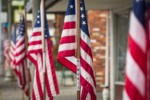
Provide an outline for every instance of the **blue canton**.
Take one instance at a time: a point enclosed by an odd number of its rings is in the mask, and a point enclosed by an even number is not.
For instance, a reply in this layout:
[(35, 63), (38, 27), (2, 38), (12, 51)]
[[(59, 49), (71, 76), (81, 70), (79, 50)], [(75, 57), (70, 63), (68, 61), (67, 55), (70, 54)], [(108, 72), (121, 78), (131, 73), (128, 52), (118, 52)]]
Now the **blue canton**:
[(14, 26), (12, 33), (12, 40), (15, 45), (16, 43), (16, 36), (17, 38), (16, 33), (16, 26)]
[(75, 9), (75, 0), (69, 0), (68, 7), (67, 8), (66, 15), (75, 15), (76, 14)]
[(22, 15), (22, 19), (20, 21), (18, 28), (17, 40), (24, 36), (25, 34), (25, 20), (23, 16)]
[(88, 25), (87, 18), (85, 7), (84, 0), (81, 0), (80, 5), (80, 25), (81, 29), (86, 35), (90, 37), (88, 29), (88, 26), (87, 23)]
[(145, 0), (133, 0), (133, 4), (132, 2), (133, 6), (132, 5), (133, 9), (133, 12), (143, 26), (145, 27), (145, 21), (146, 23), (145, 19), (146, 7), (146, 5)]
[[(50, 38), (49, 30), (48, 21), (46, 15), (46, 11), (45, 13), (45, 38), (48, 39)], [(37, 14), (36, 22), (34, 26), (36, 28), (40, 28), (41, 27), (41, 23), (42, 19), (41, 18), (41, 14), (39, 10), (38, 12), (38, 16)]]

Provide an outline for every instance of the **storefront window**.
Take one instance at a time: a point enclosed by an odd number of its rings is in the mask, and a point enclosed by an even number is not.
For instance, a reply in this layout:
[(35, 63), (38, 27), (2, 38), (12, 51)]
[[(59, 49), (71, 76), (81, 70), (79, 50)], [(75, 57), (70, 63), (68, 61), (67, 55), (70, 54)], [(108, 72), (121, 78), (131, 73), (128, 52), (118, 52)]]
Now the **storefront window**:
[(129, 22), (127, 17), (119, 16), (120, 15), (116, 16), (117, 18), (116, 23), (116, 27), (117, 31), (116, 29), (117, 35), (117, 52), (116, 50), (117, 54), (116, 52), (117, 56), (117, 74), (116, 72), (117, 80), (115, 81), (124, 82), (125, 69), (125, 65), (126, 61), (125, 62), (126, 58), (127, 44), (128, 28), (128, 22)]

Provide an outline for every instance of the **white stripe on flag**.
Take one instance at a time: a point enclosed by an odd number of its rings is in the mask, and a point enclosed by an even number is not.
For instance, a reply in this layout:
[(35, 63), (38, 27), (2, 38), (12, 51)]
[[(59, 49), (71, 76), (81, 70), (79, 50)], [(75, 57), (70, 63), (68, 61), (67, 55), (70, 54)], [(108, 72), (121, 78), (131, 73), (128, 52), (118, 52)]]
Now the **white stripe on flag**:
[(34, 80), (33, 87), (34, 93), (36, 100), (40, 100), (40, 95), (38, 87), (36, 80), (37, 80), (36, 77), (36, 71), (35, 69), (35, 73), (34, 77), (35, 75)]
[(94, 84), (93, 78), (88, 74), (90, 73), (86, 73), (88, 72), (84, 70), (82, 66), (81, 69), (81, 76), (92, 86), (94, 93), (95, 94), (96, 94), (96, 90)]
[(29, 45), (28, 51), (39, 50), (37, 49), (42, 49), (42, 45), (41, 44), (38, 44), (34, 45)]
[(90, 48), (90, 38), (85, 34), (87, 33), (84, 33), (81, 29), (81, 38)]
[[(137, 19), (134, 13), (132, 11), (130, 16), (131, 16), (130, 22), (130, 26), (129, 33), (132, 38), (133, 40), (134, 38), (134, 40), (137, 44), (143, 51), (145, 54), (146, 50), (146, 36), (144, 28), (141, 24)], [(138, 32), (138, 36), (137, 34)]]
[(75, 65), (77, 65), (77, 58), (73, 56), (69, 57), (65, 57), (67, 60), (71, 62)]
[[(134, 85), (138, 90), (141, 94), (143, 97), (145, 93), (145, 88), (143, 87), (146, 87), (142, 84), (145, 84), (145, 78), (144, 74), (140, 68), (134, 60), (131, 55), (129, 51), (127, 51), (127, 56), (126, 61), (127, 59), (126, 65), (127, 63), (126, 68), (126, 74), (127, 76)], [(132, 73), (135, 72), (134, 74)]]
[(64, 22), (75, 22), (76, 20), (76, 16), (74, 15), (66, 15), (65, 18)]
[(31, 42), (41, 41), (41, 34), (40, 36), (37, 36), (31, 37), (30, 43)]
[(42, 28), (41, 30), (41, 27), (35, 27), (34, 26), (33, 33), (37, 32), (41, 32)]
[(20, 45), (18, 48), (17, 46), (16, 53), (20, 53), (20, 50), (21, 52), (24, 48), (25, 50), (25, 45), (23, 44), (24, 45)]
[(67, 50), (72, 50), (76, 49), (76, 43), (69, 43), (65, 44), (60, 44), (59, 48), (59, 52)]
[(44, 77), (43, 70), (43, 66), (42, 61), (43, 63), (42, 59), (42, 55), (38, 53), (37, 56), (38, 67), (37, 68), (39, 69), (37, 69), (39, 73), (40, 81), (42, 89), (42, 91), (44, 91), (44, 87), (43, 89), (44, 83)]
[(92, 65), (93, 67), (93, 63), (91, 58), (81, 47), (81, 56), (86, 62), (87, 63), (89, 64), (92, 69), (93, 69)]
[[(52, 67), (51, 64), (49, 57), (48, 50), (47, 50), (46, 51), (46, 65), (48, 78), (50, 86), (50, 89), (53, 97), (54, 95), (55, 97), (56, 93), (54, 85), (52, 72), (51, 67)], [(46, 48), (47, 49), (47, 46)]]
[(16, 62), (20, 61), (24, 56), (25, 58), (25, 52), (23, 52), (23, 53), (17, 56), (16, 58)]
[(62, 36), (61, 37), (71, 36), (75, 36), (76, 32), (76, 29), (64, 29), (62, 32)]
[(23, 41), (25, 41), (25, 38), (23, 37), (18, 37), (18, 39), (16, 43), (17, 47), (18, 45), (19, 44)]

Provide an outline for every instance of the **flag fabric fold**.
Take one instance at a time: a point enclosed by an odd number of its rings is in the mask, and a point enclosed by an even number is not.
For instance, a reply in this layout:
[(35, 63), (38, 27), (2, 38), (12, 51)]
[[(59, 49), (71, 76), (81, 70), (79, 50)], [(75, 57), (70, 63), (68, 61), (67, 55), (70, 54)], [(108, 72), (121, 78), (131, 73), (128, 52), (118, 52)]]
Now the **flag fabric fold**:
[(123, 100), (148, 100), (147, 96), (149, 95), (148, 92), (148, 63), (149, 39), (149, 35), (148, 26), (149, 20), (148, 22), (147, 15), (149, 15), (145, 13), (147, 13), (146, 0), (133, 0), (133, 10), (131, 11), (130, 18), (130, 23), (128, 39), (128, 45), (126, 61), (125, 79), (125, 83), (123, 96)]
[[(29, 59), (35, 66), (35, 73), (33, 86), (32, 93), (32, 100), (43, 100), (44, 92), (44, 87), (45, 85), (46, 92), (46, 96), (47, 100), (52, 100), (54, 95), (55, 97), (58, 93), (59, 95), (59, 90), (57, 80), (54, 64), (53, 58), (52, 55), (52, 49), (51, 51), (52, 45), (50, 39), (50, 37), (48, 23), (46, 16), (46, 12), (44, 15), (41, 15), (42, 9), (41, 11), (41, 6), (40, 9), (38, 12), (37, 18), (35, 24), (33, 31), (33, 33), (31, 37), (30, 38), (28, 50), (28, 52), (27, 54)], [(45, 24), (45, 41), (45, 58), (46, 62), (45, 69), (45, 80), (44, 82), (43, 65), (43, 61), (42, 44), (42, 28), (41, 24), (42, 20), (41, 16), (44, 16)]]
[(17, 32), (16, 34), (16, 25), (14, 25), (12, 29), (12, 39), (10, 43), (9, 57), (10, 59), (10, 65), (16, 75), (18, 75), (16, 68), (15, 57), (16, 43), (17, 34), (16, 36)]
[(17, 72), (18, 82), (18, 83), (21, 89), (24, 90), (25, 93), (28, 97), (29, 93), (29, 86), (28, 82), (30, 82), (30, 75), (29, 70), (27, 66), (26, 50), (25, 39), (25, 20), (23, 16), (22, 15), (20, 22), (18, 26), (18, 31), (16, 39), (16, 43), (15, 56), (15, 68)]
[[(80, 50), (81, 54), (80, 59), (80, 63), (81, 67), (80, 68), (81, 72), (80, 79), (81, 88), (81, 92), (80, 96), (81, 100), (96, 100), (96, 85), (94, 73), (93, 66), (92, 54), (90, 44), (90, 35), (88, 29), (85, 6), (84, 1), (85, 0), (81, 0), (80, 3), (80, 27), (81, 31), (80, 42)], [(68, 5), (64, 22), (64, 25), (61, 37), (58, 54), (57, 57), (58, 61), (69, 69), (75, 73), (76, 73), (77, 59), (75, 54), (76, 52), (77, 47), (76, 44), (76, 10), (75, 1), (77, 0), (69, 0), (69, 1)]]

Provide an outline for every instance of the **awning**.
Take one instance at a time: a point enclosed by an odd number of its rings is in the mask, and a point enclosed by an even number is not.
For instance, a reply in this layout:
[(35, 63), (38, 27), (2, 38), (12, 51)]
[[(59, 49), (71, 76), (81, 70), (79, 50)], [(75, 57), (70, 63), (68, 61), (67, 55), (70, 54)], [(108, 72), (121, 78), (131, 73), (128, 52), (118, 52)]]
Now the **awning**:
[[(129, 11), (131, 7), (131, 0), (85, 0), (86, 8), (88, 10), (110, 10), (110, 9), (117, 13), (121, 14), (125, 14), (129, 13)], [(51, 12), (49, 13), (53, 12), (55, 13), (56, 12), (65, 12), (67, 6), (68, 0), (56, 0), (56, 2), (54, 4), (47, 7), (47, 12)]]

